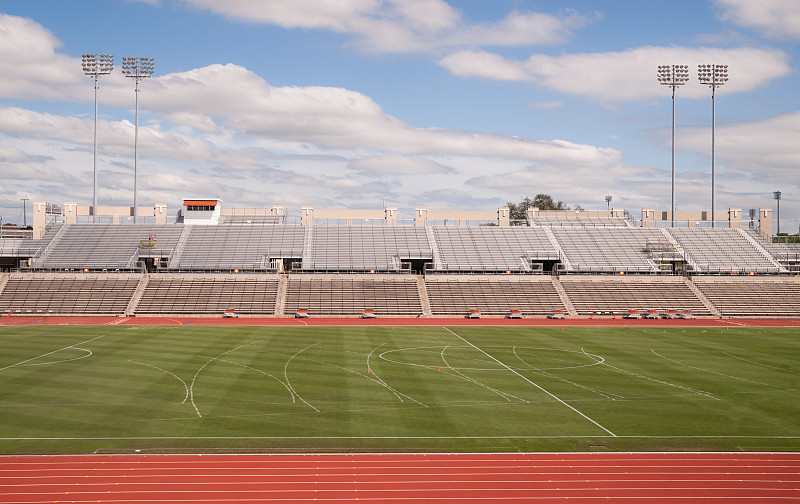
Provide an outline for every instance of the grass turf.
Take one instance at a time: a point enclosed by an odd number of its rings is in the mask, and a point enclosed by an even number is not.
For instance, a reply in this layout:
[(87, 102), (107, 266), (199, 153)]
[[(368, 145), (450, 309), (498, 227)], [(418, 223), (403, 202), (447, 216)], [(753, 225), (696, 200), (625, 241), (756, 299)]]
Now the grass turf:
[(800, 351), (796, 329), (746, 328), (549, 328), (235, 327), (62, 327), (0, 327), (0, 453), (178, 452), (297, 451), (524, 451), (799, 450), (800, 446)]

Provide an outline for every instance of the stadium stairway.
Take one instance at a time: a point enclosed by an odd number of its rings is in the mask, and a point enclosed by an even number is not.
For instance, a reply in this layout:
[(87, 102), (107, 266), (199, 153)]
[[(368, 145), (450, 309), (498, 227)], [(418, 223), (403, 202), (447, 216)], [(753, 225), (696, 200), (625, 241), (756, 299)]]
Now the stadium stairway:
[(721, 312), (699, 288), (699, 287), (692, 282), (689, 278), (684, 278), (684, 281), (686, 284), (714, 317), (721, 317)]
[(4, 273), (0, 273), (0, 294), (2, 294), (3, 290), (5, 287), (10, 277), (10, 273), (6, 272), (2, 272)]
[(135, 290), (125, 310), (124, 315), (127, 316), (132, 316), (135, 312), (143, 295), (148, 284), (150, 279), (150, 274), (145, 274), (140, 281)]
[(422, 309), (422, 316), (432, 316), (432, 311), (424, 279), (421, 275), (417, 275), (416, 281), (418, 293)]
[(284, 315), (285, 309), (285, 303), (287, 292), (288, 276), (285, 274), (281, 274), (279, 277), (279, 281), (277, 289), (276, 299), (274, 313), (276, 316), (280, 316)]
[(553, 276), (551, 280), (556, 291), (565, 307), (568, 314), (573, 317), (577, 317), (579, 315), (576, 309), (571, 300), (564, 289), (558, 277)]

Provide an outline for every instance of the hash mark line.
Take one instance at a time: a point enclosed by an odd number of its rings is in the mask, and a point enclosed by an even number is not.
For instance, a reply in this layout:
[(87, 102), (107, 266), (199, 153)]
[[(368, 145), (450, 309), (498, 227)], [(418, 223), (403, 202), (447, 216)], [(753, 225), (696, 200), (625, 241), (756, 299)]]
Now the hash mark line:
[(171, 375), (180, 381), (184, 385), (186, 392), (186, 394), (181, 404), (185, 404), (186, 401), (189, 397), (189, 388), (185, 381), (173, 373), (169, 371), (156, 366), (131, 360), (127, 360), (132, 363), (144, 366), (153, 368)]
[(101, 338), (106, 335), (102, 335), (97, 337), (84, 341), (71, 345), (69, 345), (60, 349), (45, 353), (41, 355), (27, 359), (23, 361), (10, 365), (0, 368), (0, 371), (15, 367), (20, 366), (26, 363), (61, 351), (74, 348), (76, 345), (80, 345), (94, 341)]
[(482, 353), (516, 375), (576, 413), (609, 434), (613, 437), (617, 437), (614, 433), (569, 404), (526, 377), (475, 345), (446, 327), (443, 328), (461, 340)]
[(305, 351), (314, 346), (318, 345), (320, 343), (315, 343), (310, 345), (299, 351), (290, 357), (287, 361), (284, 368), (284, 375), (287, 385), (292, 393), (305, 404), (316, 411), (318, 413), (321, 411), (309, 403), (293, 389), (293, 388), (288, 377), (288, 368), (291, 361), (301, 353)]
[(210, 359), (199, 369), (197, 371), (193, 377), (191, 384), (189, 388), (190, 396), (190, 400), (192, 405), (197, 413), (198, 417), (202, 418), (202, 415), (199, 410), (194, 400), (193, 388), (195, 384), (196, 380), (198, 376), (203, 370), (207, 366), (212, 362), (227, 354), (245, 347), (258, 343), (262, 342), (264, 340), (258, 340), (260, 341), (251, 342), (229, 350)]
[(687, 364), (664, 356), (660, 354), (653, 349), (650, 351), (657, 356), (670, 362), (703, 372), (713, 374), (724, 377), (747, 382), (757, 384), (789, 391), (796, 391), (796, 389), (782, 387), (765, 383), (734, 376), (721, 373), (705, 369)]

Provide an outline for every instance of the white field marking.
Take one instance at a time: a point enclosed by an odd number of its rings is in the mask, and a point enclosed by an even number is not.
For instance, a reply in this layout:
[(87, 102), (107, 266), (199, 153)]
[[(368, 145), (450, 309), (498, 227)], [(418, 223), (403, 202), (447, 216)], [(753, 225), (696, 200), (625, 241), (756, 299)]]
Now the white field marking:
[(319, 344), (320, 343), (314, 343), (299, 351), (290, 357), (287, 361), (284, 368), (284, 375), (287, 385), (292, 393), (305, 404), (316, 411), (318, 413), (321, 411), (309, 403), (301, 396), (294, 390), (288, 377), (288, 368), (291, 361), (301, 353), (310, 348)]
[(722, 353), (730, 357), (759, 366), (777, 370), (793, 374), (800, 374), (798, 371), (790, 370), (768, 365), (751, 360), (736, 356), (731, 354), (726, 351), (722, 351)]
[(97, 337), (71, 345), (64, 347), (60, 349), (45, 353), (35, 357), (10, 365), (0, 368), (0, 371), (20, 366), (24, 364), (46, 356), (51, 355), (64, 350), (73, 348), (77, 345), (81, 345), (85, 343), (91, 342), (101, 338), (106, 335), (102, 335)]
[[(424, 351), (432, 354), (435, 349), (439, 355), (440, 353), (439, 349), (447, 345), (443, 343), (441, 346), (408, 347), (385, 351), (377, 356), (385, 361), (401, 365), (421, 367), (431, 369), (435, 369), (435, 365), (422, 364), (400, 360), (394, 360), (387, 357), (387, 355), (395, 352), (412, 351)], [(555, 370), (570, 369), (595, 366), (601, 363), (605, 359), (597, 356), (589, 356), (596, 362), (574, 366), (553, 367), (543, 368), (549, 370)], [(482, 368), (476, 367), (458, 367), (457, 369), (461, 371), (498, 371), (505, 372), (505, 369), (501, 367)], [(568, 350), (541, 348), (536, 348), (524, 347), (536, 350), (550, 350), (562, 352), (584, 354), (583, 352)], [(538, 370), (537, 368), (528, 368), (514, 367), (517, 371)], [(461, 358), (472, 360), (478, 360), (471, 357), (465, 356)], [(448, 345), (453, 348), (461, 348), (461, 346)], [(551, 360), (562, 360), (550, 357)], [(465, 344), (463, 347), (468, 348)], [(565, 363), (570, 361), (564, 360)]]
[(282, 381), (274, 376), (270, 374), (256, 368), (239, 363), (223, 359), (220, 362), (224, 362), (251, 370), (265, 375), (277, 381), (286, 388), (289, 393), (292, 400), (292, 404), (296, 402), (295, 395), (287, 384)]
[[(516, 346), (512, 346), (512, 350), (515, 356), (524, 364), (536, 372), (544, 376), (564, 382), (574, 386), (597, 394), (607, 399), (616, 400), (613, 396), (620, 399), (624, 399), (624, 396), (618, 394), (608, 393), (593, 388), (555, 375), (547, 371), (538, 368), (528, 363), (517, 354), (516, 350)], [(600, 364), (603, 361), (595, 361), (594, 365)]]
[(212, 362), (227, 354), (245, 347), (258, 343), (262, 342), (264, 340), (258, 340), (260, 341), (251, 342), (229, 350), (209, 360), (199, 368), (193, 377), (189, 390), (191, 403), (197, 413), (198, 417), (202, 418), (202, 415), (199, 410), (194, 400), (193, 388), (196, 382), (198, 376), (206, 366)]
[(397, 391), (390, 387), (371, 369), (370, 360), (371, 357), (376, 350), (385, 344), (384, 342), (376, 347), (367, 355), (366, 362), (368, 372), (373, 375), (373, 379), (375, 380), (392, 392), (401, 402), (405, 402), (401, 396)]
[(660, 354), (653, 349), (650, 349), (652, 353), (661, 358), (679, 365), (683, 366), (703, 372), (746, 382), (770, 387), (790, 391), (796, 391), (796, 389), (788, 388), (765, 383), (734, 376), (712, 371), (687, 364), (664, 356)]
[(74, 347), (70, 347), (71, 349), (80, 350), (88, 353), (82, 356), (69, 359), (65, 359), (56, 361), (51, 361), (40, 363), (34, 363), (18, 365), (17, 367), (23, 367), (40, 366), (68, 362), (83, 359), (92, 356), (93, 352), (87, 349), (80, 348)]
[(456, 376), (486, 389), (493, 393), (497, 394), (508, 402), (511, 402), (511, 397), (525, 403), (531, 402), (510, 394), (508, 394), (493, 388), (462, 373), (458, 370), (450, 366), (445, 357), (445, 352), (450, 345), (445, 345), (442, 350), (440, 356), (447, 369), (453, 372)]
[(169, 371), (156, 366), (152, 365), (131, 360), (128, 360), (129, 362), (140, 365), (152, 368), (166, 373), (174, 377), (182, 383), (185, 388), (186, 394), (181, 404), (185, 404), (185, 403), (189, 396), (189, 388), (185, 381), (173, 373)]
[[(708, 392), (664, 381), (622, 369), (604, 362), (603, 365), (612, 370), (619, 373), (650, 381), (689, 392), (693, 394), (703, 395), (704, 396), (714, 400), (721, 400)], [(586, 353), (590, 356), (594, 355)], [(581, 349), (585, 352), (585, 350)]]
[(131, 319), (127, 317), (126, 318), (122, 318), (107, 322), (102, 325), (119, 325), (124, 323)]
[(582, 417), (606, 432), (613, 437), (617, 437), (614, 433), (564, 401), (558, 397), (532, 381), (517, 371), (511, 368), (462, 337), (445, 326), (444, 329), (493, 360), (538, 389), (573, 411)]

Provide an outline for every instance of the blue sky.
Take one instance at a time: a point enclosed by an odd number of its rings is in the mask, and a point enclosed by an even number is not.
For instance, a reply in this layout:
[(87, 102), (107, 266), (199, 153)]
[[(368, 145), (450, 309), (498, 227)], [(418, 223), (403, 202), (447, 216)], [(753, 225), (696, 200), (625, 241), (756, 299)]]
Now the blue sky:
[(100, 96), (98, 204), (131, 205), (133, 197), (133, 83), (118, 71), (122, 56), (155, 57), (155, 75), (142, 83), (140, 97), (139, 205), (167, 203), (174, 211), (184, 197), (221, 197), (227, 206), (287, 206), (290, 216), (299, 216), (300, 207), (377, 209), (384, 205), (399, 207), (401, 218), (411, 218), (413, 208), (490, 210), (541, 192), (586, 209), (603, 209), (605, 194), (613, 195), (613, 204), (637, 215), (642, 207), (666, 210), (670, 208), (671, 90), (655, 80), (658, 64), (689, 64), (691, 80), (677, 92), (677, 209), (710, 209), (711, 91), (697, 82), (697, 63), (729, 64), (730, 81), (717, 92), (717, 214), (730, 208), (773, 207), (772, 191), (782, 190), (781, 230), (796, 232), (800, 223), (800, 108), (797, 55), (800, 38), (800, 3), (781, 0), (588, 1), (456, 0), (101, 0), (80, 2), (5, 0), (0, 5), (0, 61), (5, 73), (0, 85), (0, 212), (5, 222), (21, 220), (21, 199), (91, 204), (92, 192), (93, 87), (80, 68), (81, 53), (114, 53), (117, 69), (101, 81)]

